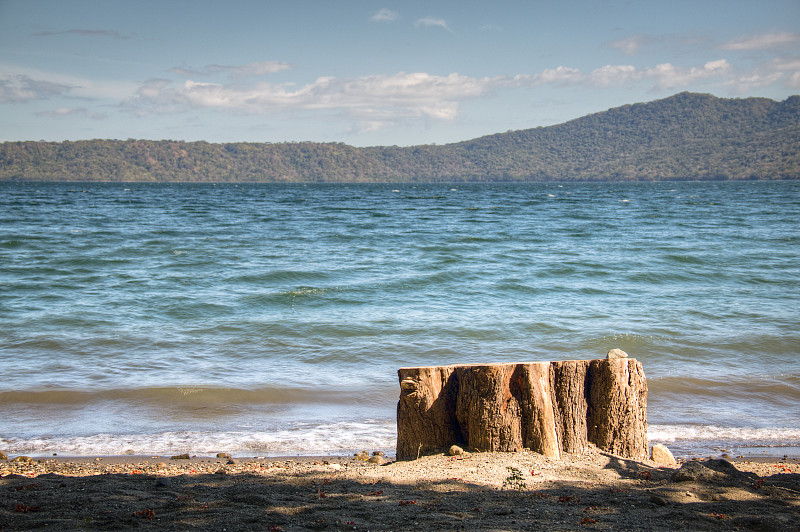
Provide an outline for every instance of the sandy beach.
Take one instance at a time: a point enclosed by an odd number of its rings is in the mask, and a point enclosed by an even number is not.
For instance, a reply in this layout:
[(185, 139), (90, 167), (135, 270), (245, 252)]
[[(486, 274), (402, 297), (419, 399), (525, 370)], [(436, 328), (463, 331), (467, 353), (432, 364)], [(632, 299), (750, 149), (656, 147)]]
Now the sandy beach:
[(707, 530), (800, 530), (800, 459), (707, 459), (660, 468), (651, 462), (635, 462), (594, 450), (553, 461), (535, 453), (473, 453), (460, 456), (434, 455), (403, 463), (376, 457), (377, 464), (353, 457), (328, 457), (283, 459), (207, 457), (186, 458), (129, 456), (70, 459), (59, 457), (24, 462), (0, 460), (0, 531), (35, 529), (56, 530), (162, 529), (267, 530)]

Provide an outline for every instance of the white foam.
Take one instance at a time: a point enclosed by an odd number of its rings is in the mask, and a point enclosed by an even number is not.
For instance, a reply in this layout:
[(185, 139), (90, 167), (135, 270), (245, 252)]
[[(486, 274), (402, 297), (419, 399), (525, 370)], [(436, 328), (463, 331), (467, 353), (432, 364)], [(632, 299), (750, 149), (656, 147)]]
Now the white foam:
[(797, 445), (800, 440), (800, 429), (790, 428), (756, 428), (726, 427), (695, 424), (691, 425), (651, 425), (648, 430), (648, 440), (662, 442), (671, 442), (679, 440), (706, 441), (717, 441), (722, 440), (740, 442), (744, 444), (749, 443), (756, 445), (770, 444), (775, 445)]
[(648, 439), (651, 444), (656, 443), (667, 444), (675, 455), (681, 457), (716, 455), (723, 453), (739, 455), (800, 456), (800, 429), (792, 428), (765, 428), (731, 427), (693, 424), (691, 425), (650, 425), (648, 432)]
[(338, 422), (327, 424), (311, 424), (297, 423), (282, 429), (268, 432), (246, 431), (214, 432), (187, 431), (165, 432), (154, 434), (102, 434), (65, 437), (0, 440), (7, 455), (49, 456), (55, 454), (63, 456), (97, 456), (125, 454), (131, 450), (137, 455), (165, 455), (187, 453), (199, 455), (211, 455), (223, 451), (239, 457), (262, 456), (343, 455), (360, 450), (380, 450), (392, 455), (396, 446), (395, 423), (383, 420), (366, 420), (362, 422)]

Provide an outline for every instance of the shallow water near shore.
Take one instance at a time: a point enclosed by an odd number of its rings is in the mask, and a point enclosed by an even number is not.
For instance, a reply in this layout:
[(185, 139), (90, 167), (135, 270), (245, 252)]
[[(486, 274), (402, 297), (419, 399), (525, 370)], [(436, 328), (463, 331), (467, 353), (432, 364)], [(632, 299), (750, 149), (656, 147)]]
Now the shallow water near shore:
[(67, 455), (202, 453), (225, 451), (241, 456), (345, 454), (362, 448), (393, 450), (398, 366), (599, 358), (618, 347), (642, 361), (648, 378), (650, 437), (684, 456), (774, 450), (773, 456), (797, 455), (800, 435), (800, 182), (408, 185), (58, 184), (0, 182), (0, 409), (0, 448), (10, 454)]

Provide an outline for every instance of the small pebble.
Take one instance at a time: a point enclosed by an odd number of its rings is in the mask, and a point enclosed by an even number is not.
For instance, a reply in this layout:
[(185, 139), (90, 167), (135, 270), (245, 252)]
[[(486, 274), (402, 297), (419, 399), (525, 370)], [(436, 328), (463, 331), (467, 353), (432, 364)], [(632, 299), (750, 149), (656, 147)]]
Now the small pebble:
[(464, 451), (461, 447), (456, 445), (452, 445), (449, 450), (449, 454), (450, 456), (454, 456), (463, 455)]
[(660, 496), (651, 493), (650, 498), (651, 502), (652, 502), (660, 506), (665, 506), (668, 504), (668, 500)]
[(156, 479), (155, 484), (156, 487), (163, 487), (168, 488), (172, 487), (172, 482), (169, 478), (165, 477), (161, 477), (161, 478)]

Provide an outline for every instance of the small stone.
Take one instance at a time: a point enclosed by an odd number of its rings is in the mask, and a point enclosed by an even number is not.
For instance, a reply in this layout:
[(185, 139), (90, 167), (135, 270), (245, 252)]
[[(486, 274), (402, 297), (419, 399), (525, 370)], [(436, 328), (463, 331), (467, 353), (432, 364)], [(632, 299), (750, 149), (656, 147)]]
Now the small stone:
[(669, 449), (664, 444), (654, 444), (651, 451), (651, 460), (655, 462), (659, 466), (663, 466), (667, 467), (676, 466), (677, 462)]
[(628, 358), (628, 354), (620, 349), (614, 348), (616, 349), (611, 349), (607, 354), (607, 359), (615, 359)]
[(717, 479), (723, 476), (722, 474), (715, 471), (696, 461), (691, 461), (686, 463), (672, 475), (672, 480), (678, 482), (683, 481), (712, 480)]
[(448, 453), (449, 453), (450, 456), (454, 456), (463, 455), (464, 453), (464, 449), (456, 445), (452, 445), (449, 449)]
[(229, 473), (223, 468), (221, 468), (214, 472), (215, 475), (226, 475)]
[(176, 455), (171, 457), (172, 460), (188, 460), (190, 459), (190, 455), (187, 453), (183, 453), (185, 454)]
[(367, 461), (369, 457), (369, 453), (366, 451), (362, 451), (354, 454), (354, 459), (358, 460)]
[(328, 465), (328, 467), (329, 469), (337, 471), (342, 469), (342, 465), (336, 463), (332, 463)]
[(126, 455), (133, 455), (135, 454), (135, 450), (131, 449), (128, 449), (124, 451), (125, 456)]
[(370, 463), (381, 465), (385, 463), (385, 459), (381, 456), (377, 455), (372, 455), (367, 461)]
[(156, 467), (160, 469), (163, 469), (167, 467), (167, 464), (164, 462), (158, 462), (157, 464), (156, 462)]
[(660, 506), (665, 506), (669, 504), (668, 500), (660, 496), (655, 494), (651, 494), (650, 497), (650, 501)]
[(18, 456), (11, 460), (12, 462), (23, 463), (29, 463), (33, 461), (34, 460), (30, 457), (26, 456)]
[(8, 457), (4, 452), (0, 451), (0, 460), (8, 460)]
[(221, 452), (219, 454), (218, 452), (216, 456), (217, 458), (226, 459), (231, 459), (232, 457), (229, 453)]
[(374, 456), (385, 456), (385, 453), (382, 451), (375, 451), (371, 454)]
[(236, 463), (236, 462), (233, 458), (229, 458), (227, 462), (228, 465), (235, 465)]
[(163, 477), (156, 479), (155, 484), (156, 487), (171, 488), (173, 484), (171, 480), (167, 477)]

